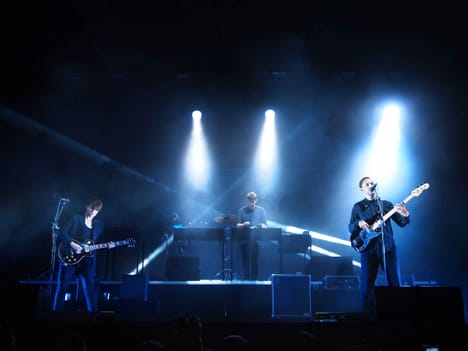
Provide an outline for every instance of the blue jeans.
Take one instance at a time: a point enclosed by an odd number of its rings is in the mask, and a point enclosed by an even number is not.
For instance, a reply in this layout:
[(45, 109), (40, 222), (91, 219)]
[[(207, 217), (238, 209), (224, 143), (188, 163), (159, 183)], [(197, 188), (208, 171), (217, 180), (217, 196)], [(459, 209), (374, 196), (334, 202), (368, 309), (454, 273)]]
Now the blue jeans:
[(61, 311), (64, 309), (65, 295), (68, 291), (72, 281), (77, 277), (79, 278), (83, 291), (88, 312), (97, 312), (97, 299), (94, 258), (85, 258), (75, 265), (65, 265), (60, 262), (59, 266), (57, 282), (57, 287), (53, 303), (52, 310), (57, 311)]

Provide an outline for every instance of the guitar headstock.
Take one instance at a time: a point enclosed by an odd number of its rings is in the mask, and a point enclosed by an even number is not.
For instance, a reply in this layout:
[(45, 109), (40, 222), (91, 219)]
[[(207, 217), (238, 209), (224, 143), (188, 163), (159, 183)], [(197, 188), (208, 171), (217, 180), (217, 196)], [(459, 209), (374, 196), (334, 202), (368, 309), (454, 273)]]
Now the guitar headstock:
[(128, 238), (126, 241), (127, 246), (130, 247), (135, 247), (136, 243), (136, 241), (132, 238)]
[(417, 187), (417, 188), (412, 191), (412, 195), (415, 196), (419, 196), (422, 192), (430, 187), (429, 183), (425, 183), (421, 185)]

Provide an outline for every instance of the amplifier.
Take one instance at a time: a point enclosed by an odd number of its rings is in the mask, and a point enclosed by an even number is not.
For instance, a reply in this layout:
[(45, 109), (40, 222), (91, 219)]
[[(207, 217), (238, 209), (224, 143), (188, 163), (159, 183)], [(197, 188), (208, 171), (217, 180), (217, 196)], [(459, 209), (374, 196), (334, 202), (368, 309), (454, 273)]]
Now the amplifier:
[(282, 274), (272, 274), (272, 317), (310, 317), (312, 312), (310, 289), (311, 283), (311, 275)]

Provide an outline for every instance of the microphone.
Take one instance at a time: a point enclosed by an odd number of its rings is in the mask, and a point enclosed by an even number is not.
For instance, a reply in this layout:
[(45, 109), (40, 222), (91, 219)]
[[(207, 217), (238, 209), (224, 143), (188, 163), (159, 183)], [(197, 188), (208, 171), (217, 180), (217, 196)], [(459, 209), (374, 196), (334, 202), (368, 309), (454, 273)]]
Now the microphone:
[(70, 199), (68, 198), (61, 198), (60, 201), (66, 203), (66, 204), (70, 202)]
[(374, 192), (378, 184), (376, 183), (375, 183), (368, 189), (373, 192), (373, 190)]

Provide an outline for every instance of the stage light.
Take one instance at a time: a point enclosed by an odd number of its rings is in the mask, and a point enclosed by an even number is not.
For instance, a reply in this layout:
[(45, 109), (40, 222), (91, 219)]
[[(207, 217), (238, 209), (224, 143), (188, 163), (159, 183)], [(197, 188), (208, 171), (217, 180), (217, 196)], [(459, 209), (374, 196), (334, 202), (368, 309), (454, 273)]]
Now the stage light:
[(271, 109), (269, 109), (265, 111), (265, 117), (267, 122), (269, 122), (275, 119), (275, 111)]
[(201, 111), (197, 110), (194, 110), (192, 113), (192, 117), (194, 121), (200, 121), (202, 117), (202, 115)]
[(400, 118), (401, 114), (401, 109), (399, 105), (395, 104), (391, 103), (393, 104), (388, 104), (383, 107), (381, 115), (382, 118)]
[(192, 130), (191, 137), (187, 151), (185, 165), (185, 171), (186, 179), (195, 190), (205, 190), (208, 183), (208, 179), (210, 174), (210, 164), (208, 148), (203, 132), (201, 119), (202, 115), (199, 110), (192, 111)]

